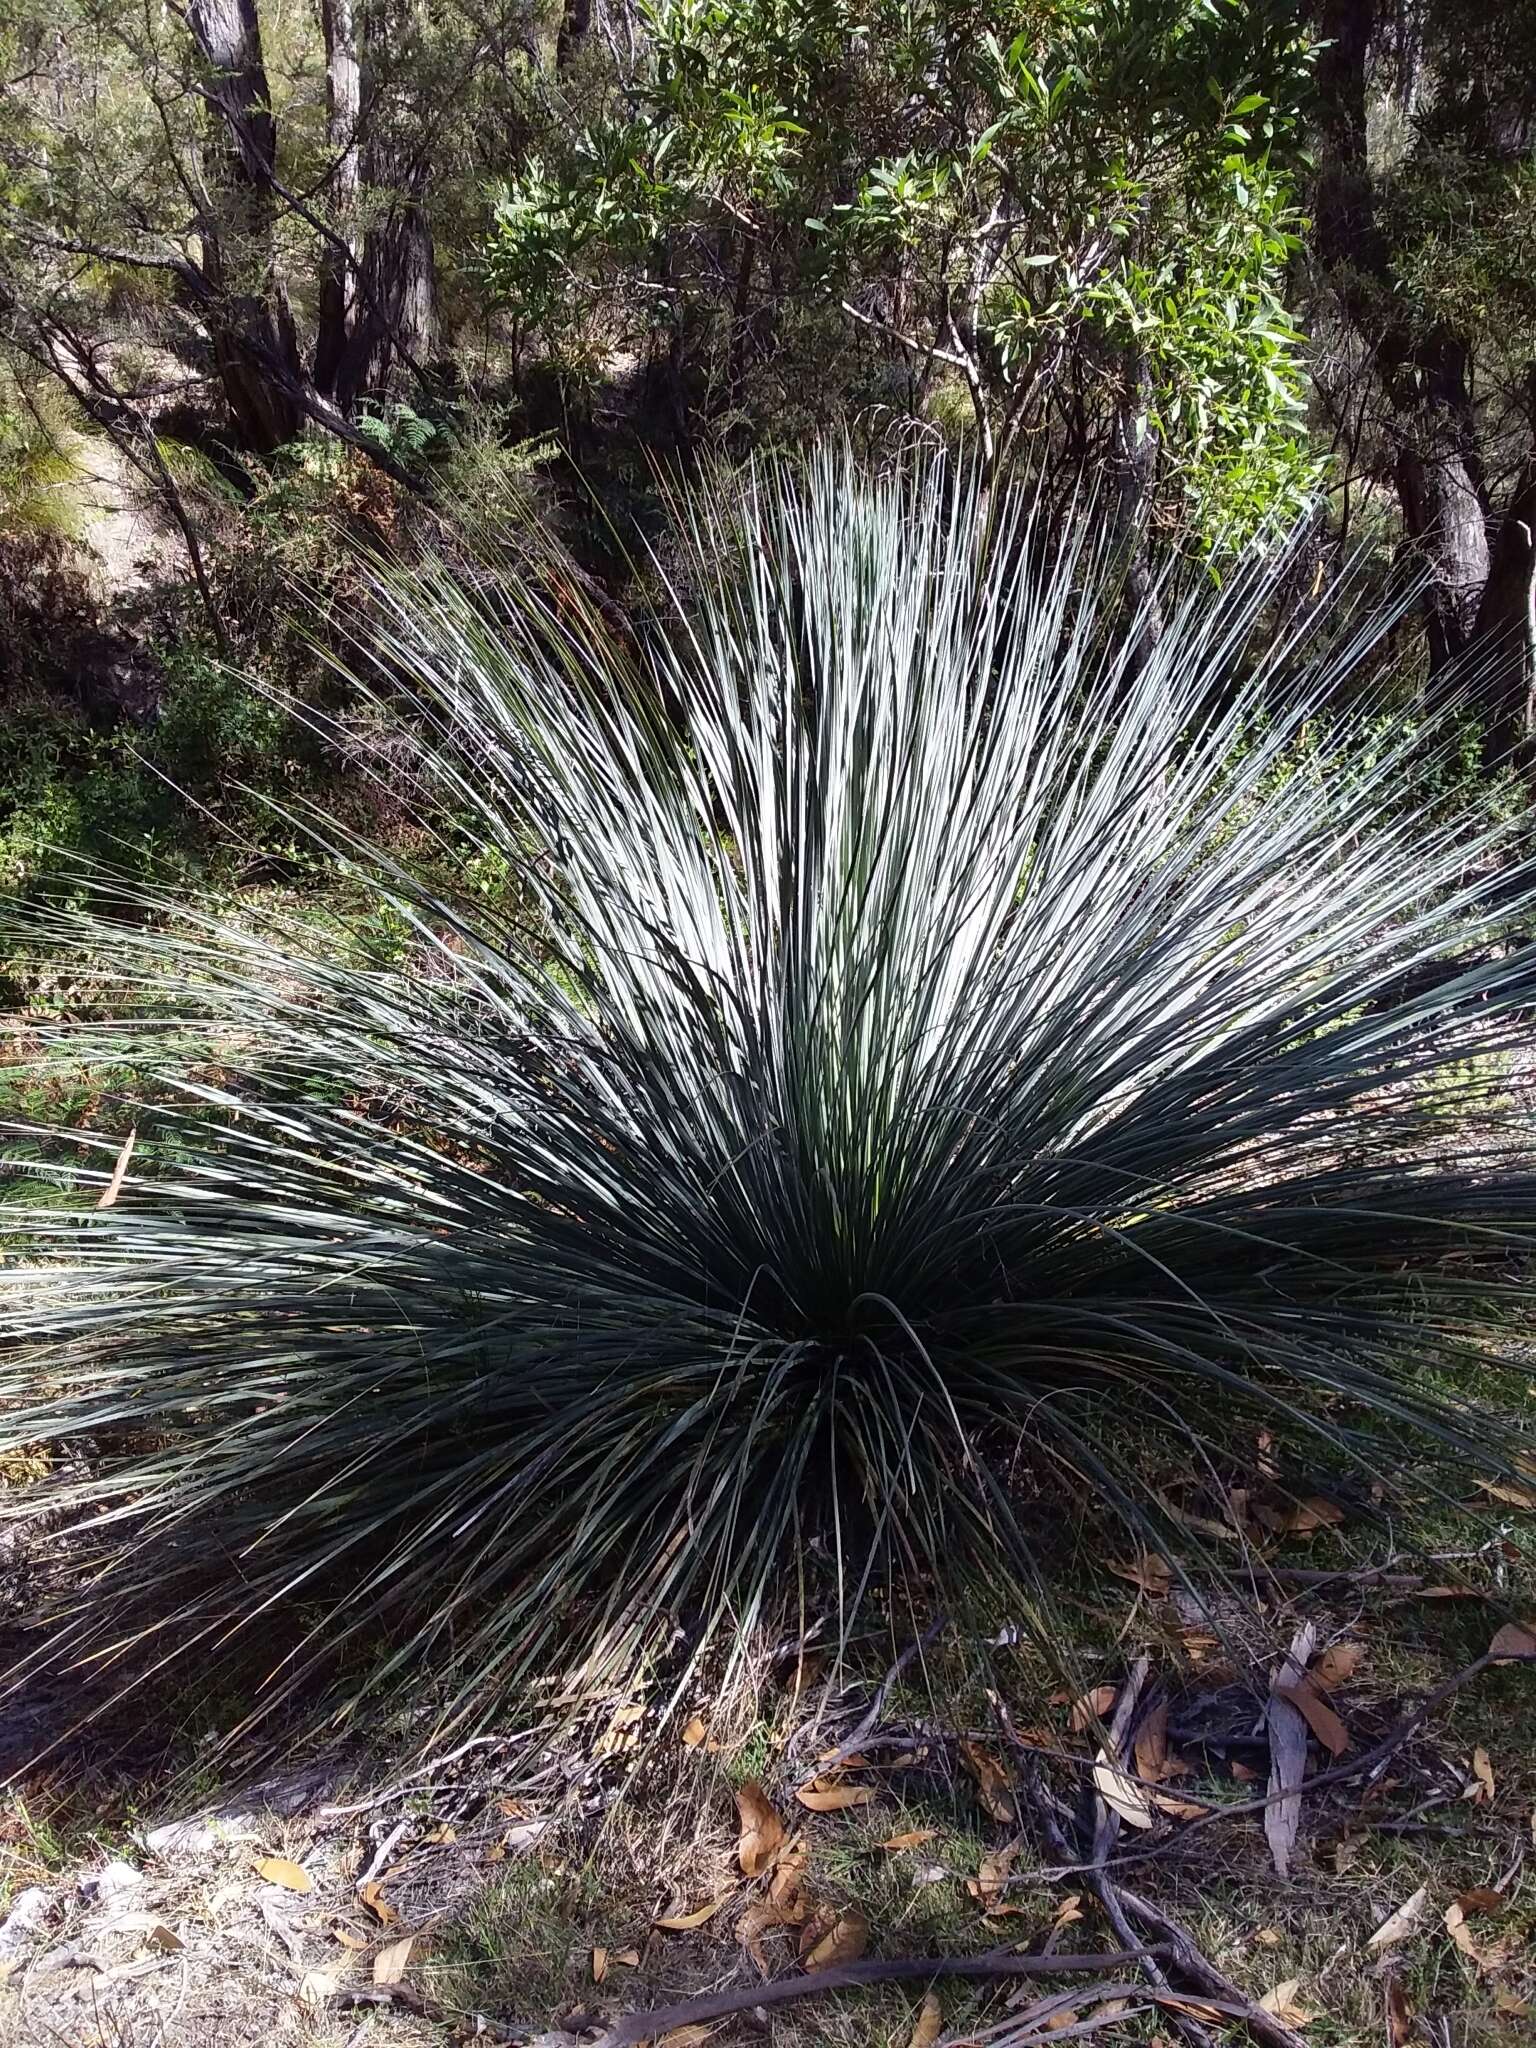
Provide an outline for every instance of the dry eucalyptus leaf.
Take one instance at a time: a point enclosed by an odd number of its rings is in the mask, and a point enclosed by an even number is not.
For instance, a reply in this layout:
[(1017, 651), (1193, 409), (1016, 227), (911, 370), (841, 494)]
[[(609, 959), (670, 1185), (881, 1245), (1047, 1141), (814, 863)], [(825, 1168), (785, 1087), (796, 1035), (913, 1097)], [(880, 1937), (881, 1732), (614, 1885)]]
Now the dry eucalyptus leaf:
[(1333, 1859), (1335, 1874), (1341, 1876), (1346, 1874), (1358, 1858), (1364, 1842), (1364, 1836), (1357, 1834), (1347, 1834), (1339, 1839), (1335, 1847)]
[(1320, 1744), (1335, 1758), (1342, 1756), (1351, 1744), (1348, 1732), (1337, 1714), (1307, 1680), (1303, 1680), (1292, 1686), (1277, 1686), (1274, 1691), (1297, 1708)]
[(907, 2048), (932, 2048), (942, 2029), (943, 2021), (942, 2005), (936, 1993), (930, 1989), (924, 1997), (909, 2038)]
[(1386, 1987), (1386, 2017), (1389, 2048), (1409, 2048), (1416, 2032), (1414, 2014), (1400, 1983), (1395, 1977), (1388, 1979)]
[(1483, 1806), (1491, 1804), (1495, 1798), (1496, 1788), (1494, 1773), (1487, 1751), (1479, 1746), (1474, 1749), (1471, 1768), (1472, 1775), (1462, 1795), (1464, 1799), (1475, 1805)]
[(759, 1784), (750, 1781), (737, 1789), (736, 1797), (740, 1821), (738, 1860), (744, 1876), (755, 1877), (769, 1867), (785, 1836), (783, 1822)]
[(298, 1987), (297, 1995), (301, 2003), (312, 2010), (319, 2010), (334, 1996), (340, 1987), (339, 1981), (335, 1976), (321, 1970), (311, 1969), (303, 1974)]
[(390, 1986), (402, 1981), (416, 1938), (414, 1934), (408, 1934), (389, 1944), (375, 1955), (372, 1968), (372, 1982), (378, 1986)]
[(1107, 1807), (1129, 1825), (1145, 1829), (1154, 1826), (1154, 1815), (1147, 1795), (1111, 1760), (1107, 1750), (1101, 1748), (1095, 1762), (1092, 1775), (1095, 1788)]
[(591, 1951), (590, 1965), (592, 1981), (596, 1984), (602, 1983), (608, 1974), (609, 1962), (609, 1955), (606, 1947), (596, 1946)]
[(798, 1788), (795, 1795), (798, 1802), (809, 1810), (816, 1812), (830, 1812), (868, 1805), (874, 1801), (875, 1790), (868, 1786), (841, 1784), (826, 1784), (819, 1779), (813, 1786)]
[(1395, 1944), (1411, 1933), (1422, 1914), (1427, 1898), (1427, 1886), (1422, 1886), (1386, 1919), (1369, 1938), (1367, 1945), (1372, 1952), (1379, 1952)]
[(655, 2048), (703, 2048), (703, 2044), (709, 2040), (714, 2030), (708, 2024), (696, 2023), (675, 2029), (660, 2037)]
[(937, 1831), (931, 1828), (919, 1828), (898, 1834), (883, 1841), (876, 1846), (886, 1851), (900, 1851), (919, 1847), (935, 1838)]
[(857, 1961), (864, 1954), (869, 1938), (869, 1924), (864, 1914), (854, 1907), (841, 1913), (832, 1927), (815, 1945), (806, 1956), (804, 1966), (809, 1973)]
[(1072, 1704), (1067, 1723), (1072, 1733), (1081, 1733), (1091, 1726), (1103, 1721), (1113, 1708), (1117, 1692), (1116, 1685), (1102, 1682), (1080, 1695)]
[(1498, 1658), (1536, 1655), (1536, 1626), (1518, 1623), (1505, 1623), (1496, 1633), (1490, 1644), (1488, 1654)]
[(966, 1881), (968, 1894), (988, 1906), (1002, 1894), (1017, 1852), (1010, 1848), (987, 1853), (981, 1857), (977, 1877)]
[(1536, 1510), (1536, 1491), (1529, 1487), (1485, 1480), (1475, 1482), (1480, 1490), (1496, 1500), (1527, 1510)]
[(1279, 1535), (1300, 1535), (1311, 1534), (1322, 1528), (1337, 1526), (1345, 1520), (1344, 1512), (1334, 1503), (1319, 1494), (1297, 1501), (1289, 1501), (1282, 1504), (1263, 1503), (1255, 1504), (1254, 1515), (1272, 1532)]
[(703, 1925), (715, 1915), (732, 1895), (728, 1890), (700, 1907), (680, 1914), (661, 1917), (652, 1922), (656, 1928), (671, 1931), (690, 1931)]
[(681, 1739), (684, 1746), (691, 1749), (701, 1746), (704, 1742), (708, 1733), (707, 1724), (701, 1716), (696, 1715), (691, 1718), (682, 1731)]
[(1308, 1678), (1315, 1687), (1324, 1692), (1330, 1691), (1353, 1678), (1365, 1654), (1362, 1645), (1346, 1642), (1333, 1645), (1323, 1651), (1309, 1669)]
[(612, 1965), (630, 1968), (638, 1968), (641, 1959), (639, 1950), (633, 1947), (629, 1947), (611, 1954), (609, 1961)]
[(736, 1925), (736, 1938), (749, 1954), (762, 1976), (770, 1974), (770, 1965), (762, 1945), (763, 1936), (770, 1931), (798, 1924), (805, 1910), (801, 1907), (769, 1899), (757, 1901), (747, 1907)]
[(334, 1939), (343, 1947), (354, 1952), (366, 1949), (369, 1945), (366, 1938), (341, 1924), (336, 1922), (331, 1929)]
[(962, 1757), (968, 1770), (977, 1783), (979, 1802), (991, 1818), (1005, 1823), (1015, 1823), (1018, 1817), (1017, 1808), (1009, 1777), (998, 1759), (979, 1744), (967, 1739), (961, 1746)]
[(770, 1887), (770, 1898), (779, 1904), (789, 1900), (796, 1894), (808, 1861), (808, 1849), (802, 1837), (796, 1836), (786, 1843), (778, 1854), (776, 1866)]
[(1502, 1912), (1507, 1904), (1507, 1897), (1502, 1891), (1486, 1886), (1468, 1888), (1458, 1896), (1456, 1903), (1466, 1916), (1487, 1915)]
[(398, 1924), (399, 1916), (394, 1907), (383, 1897), (379, 1882), (373, 1879), (359, 1888), (359, 1899), (375, 1916), (383, 1927)]
[(1135, 1769), (1139, 1776), (1156, 1779), (1162, 1776), (1168, 1762), (1167, 1733), (1168, 1710), (1166, 1702), (1160, 1702), (1144, 1718), (1137, 1732), (1134, 1748)]
[(1197, 1999), (1174, 1993), (1159, 1992), (1152, 1994), (1153, 2002), (1161, 2008), (1186, 2014), (1196, 2019), (1223, 2024), (1228, 2017), (1221, 2009)]
[(1260, 2009), (1291, 2027), (1304, 2027), (1318, 2016), (1299, 2001), (1300, 1979), (1294, 1978), (1276, 1985), (1258, 2001)]
[(275, 1856), (259, 1859), (254, 1866), (256, 1873), (263, 1881), (274, 1884), (296, 1893), (307, 1894), (313, 1891), (313, 1882), (309, 1875), (301, 1866), (287, 1858)]
[(1126, 1564), (1110, 1563), (1109, 1571), (1128, 1580), (1143, 1593), (1154, 1598), (1164, 1598), (1171, 1589), (1173, 1573), (1170, 1566), (1160, 1554), (1144, 1552)]
[(1082, 1908), (1083, 1894), (1075, 1893), (1062, 1898), (1053, 1916), (1052, 1931), (1058, 1931), (1082, 1921), (1085, 1917)]

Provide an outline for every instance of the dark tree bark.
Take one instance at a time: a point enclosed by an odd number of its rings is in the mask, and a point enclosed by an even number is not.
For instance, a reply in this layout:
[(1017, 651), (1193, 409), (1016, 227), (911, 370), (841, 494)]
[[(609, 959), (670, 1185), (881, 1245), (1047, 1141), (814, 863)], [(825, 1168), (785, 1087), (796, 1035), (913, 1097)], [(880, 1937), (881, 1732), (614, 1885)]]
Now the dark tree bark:
[(362, 397), (382, 398), (408, 378), (422, 382), (438, 349), (438, 304), (435, 253), (427, 200), (430, 184), (431, 136), (409, 55), (418, 34), (417, 0), (365, 0), (358, 14), (361, 31), (361, 171), (366, 228), (351, 333), (334, 381), (338, 398), (350, 408)]
[[(1490, 503), (1480, 461), (1470, 367), (1471, 337), (1441, 324), (1427, 329), (1409, 320), (1393, 276), (1393, 252), (1379, 218), (1367, 147), (1369, 60), (1378, 31), (1397, 36), (1400, 99), (1411, 101), (1416, 58), (1415, 20), (1402, 5), (1379, 17), (1376, 0), (1319, 0), (1315, 10), (1320, 147), (1313, 201), (1316, 248), (1345, 316), (1372, 352), (1376, 373), (1391, 408), (1397, 448), (1393, 474), (1406, 528), (1429, 572), (1425, 616), (1430, 678), (1461, 672), (1469, 650), (1481, 649), (1473, 674), (1479, 679), (1490, 747), (1507, 754), (1516, 732), (1529, 733), (1531, 717), (1531, 530), (1536, 521), (1529, 484), (1518, 485), (1492, 545)], [(1470, 76), (1447, 81), (1458, 129), (1492, 156), (1526, 144), (1529, 122), (1491, 101), (1484, 80)]]
[(1491, 768), (1513, 759), (1529, 762), (1536, 739), (1536, 462), (1532, 460), (1519, 481), (1503, 517), (1476, 620), (1472, 656), (1481, 672), (1482, 693), (1490, 711), (1484, 739), (1484, 763)]
[(1431, 579), (1425, 600), (1430, 675), (1439, 676), (1464, 653), (1471, 641), (1490, 567), (1487, 510), (1481, 482), (1465, 345), (1454, 334), (1440, 330), (1406, 347), (1392, 379), (1393, 398), (1403, 424), (1396, 478), (1406, 529), (1426, 563)]
[(326, 56), (326, 131), (331, 170), (325, 194), (332, 227), (340, 241), (329, 244), (323, 252), (313, 376), (320, 391), (333, 392), (351, 331), (356, 267), (354, 232), (360, 169), (359, 135), (361, 108), (361, 90), (353, 0), (322, 0), (321, 14)]
[(274, 257), (276, 138), (255, 0), (194, 0), (186, 19), (203, 61), (210, 114), (204, 173), (210, 206), (199, 224), (202, 274), (209, 290), (206, 311), (218, 371), (235, 428), (243, 444), (266, 453), (296, 435), (305, 414), (295, 394), (302, 383), (294, 321)]

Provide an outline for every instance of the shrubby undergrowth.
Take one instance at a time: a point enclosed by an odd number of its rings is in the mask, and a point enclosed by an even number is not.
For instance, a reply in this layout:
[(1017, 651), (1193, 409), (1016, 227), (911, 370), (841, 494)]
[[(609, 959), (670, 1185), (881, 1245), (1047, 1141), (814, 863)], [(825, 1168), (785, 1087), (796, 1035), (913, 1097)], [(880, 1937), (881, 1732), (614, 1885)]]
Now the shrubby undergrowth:
[(1430, 807), (1435, 733), (1387, 741), (1369, 660), (1386, 623), (1330, 598), (1328, 652), (1272, 605), (1283, 565), (1257, 552), (1219, 587), (1163, 579), (1133, 618), (1096, 517), (1048, 533), (1023, 498), (991, 507), (943, 469), (872, 481), (836, 456), (678, 499), (641, 622), (619, 626), (560, 565), (466, 583), (435, 567), (376, 569), (357, 658), (412, 715), (447, 852), (506, 886), (445, 892), (316, 815), (302, 821), (415, 936), (408, 959), (316, 950), (299, 929), (96, 876), (92, 897), (28, 911), (21, 942), (82, 944), (115, 964), (115, 1015), (43, 1031), (36, 1063), (108, 1056), (147, 1077), (137, 1150), (106, 1208), (119, 1141), (79, 1135), (72, 1207), (9, 1205), (0, 1446), (50, 1446), (55, 1475), (5, 1508), (64, 1507), (73, 1586), (52, 1618), (47, 1657), (135, 1648), (134, 1667), (262, 1643), (269, 1699), (339, 1668), (346, 1698), (424, 1671), (440, 1717), (495, 1711), (533, 1669), (609, 1675), (668, 1632), (715, 1641), (835, 1570), (844, 1623), (876, 1582), (929, 1594), (967, 1573), (1035, 1579), (1041, 1500), (1065, 1485), (1152, 1541), (1167, 1460), (1217, 1479), (1228, 1448), (1271, 1428), (1296, 1468), (1504, 1465), (1506, 1439), (1449, 1389), (1520, 1295), (1536, 1187), (1511, 1061), (1536, 983), (1536, 952), (1517, 937), (1536, 889), (1511, 827)]

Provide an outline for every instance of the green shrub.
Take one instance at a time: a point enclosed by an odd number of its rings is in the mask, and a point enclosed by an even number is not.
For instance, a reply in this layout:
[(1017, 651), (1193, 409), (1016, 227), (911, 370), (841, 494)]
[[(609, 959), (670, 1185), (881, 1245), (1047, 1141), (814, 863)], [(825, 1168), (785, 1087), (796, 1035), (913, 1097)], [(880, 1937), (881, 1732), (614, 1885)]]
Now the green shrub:
[(676, 1626), (693, 1646), (751, 1622), (817, 1568), (839, 1580), (845, 1621), (871, 1585), (901, 1578), (916, 1598), (978, 1571), (1030, 1587), (1063, 1490), (1088, 1491), (1130, 1542), (1158, 1540), (1155, 1471), (1210, 1473), (1267, 1427), (1309, 1493), (1326, 1467), (1509, 1466), (1495, 1425), (1438, 1388), (1510, 1300), (1536, 1211), (1536, 1174), (1508, 1098), (1483, 1078), (1522, 1031), (1536, 982), (1533, 948), (1490, 944), (1531, 909), (1536, 870), (1507, 862), (1513, 827), (1428, 810), (1411, 739), (1383, 740), (1378, 691), (1355, 682), (1383, 622), (1360, 619), (1319, 665), (1288, 631), (1263, 632), (1282, 565), (1256, 554), (1217, 588), (1162, 586), (1163, 633), (1144, 667), (1098, 522), (1045, 534), (1026, 502), (991, 509), (939, 470), (870, 482), (827, 455), (800, 482), (778, 471), (679, 499), (668, 549), (692, 598), (622, 630), (555, 559), (530, 578), (380, 569), (359, 640), (415, 707), (433, 802), (460, 820), (479, 872), (516, 874), (516, 890), (430, 888), (318, 815), (312, 827), (414, 939), (409, 959), (306, 945), (302, 931), (123, 885), (118, 903), (31, 913), (32, 941), (114, 946), (120, 1015), (44, 1035), (53, 1058), (124, 1045), (157, 1091), (179, 1091), (112, 1207), (95, 1210), (118, 1139), (81, 1137), (78, 1214), (37, 1207), (30, 1262), (4, 1275), (4, 1445), (70, 1444), (54, 1488), (79, 1586), (47, 1654), (124, 1649), (204, 1660), (258, 1631), (273, 1699), (339, 1659), (355, 1695), (427, 1670), (441, 1718), (502, 1708), (531, 1671), (611, 1675)]

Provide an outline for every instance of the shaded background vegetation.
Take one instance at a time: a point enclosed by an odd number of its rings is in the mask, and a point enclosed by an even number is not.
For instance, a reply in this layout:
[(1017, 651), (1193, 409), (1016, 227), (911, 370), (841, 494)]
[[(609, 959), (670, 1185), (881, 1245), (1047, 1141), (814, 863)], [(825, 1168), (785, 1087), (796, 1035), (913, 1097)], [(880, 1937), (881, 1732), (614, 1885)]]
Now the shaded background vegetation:
[(1086, 465), (1100, 477), (1137, 598), (1159, 547), (1219, 558), (1266, 521), (1306, 524), (1298, 597), (1340, 551), (1369, 548), (1381, 579), (1420, 570), (1429, 580), (1414, 626), (1398, 636), (1406, 717), (1435, 678), (1468, 661), (1478, 672), (1482, 767), (1519, 760), (1530, 733), (1536, 423), (1536, 5), (1443, 0), (679, 0), (200, 0), (188, 9), (16, 0), (0, 26), (0, 569), (0, 883), (19, 888), (64, 844), (154, 863), (205, 859), (214, 818), (235, 868), (297, 858), (247, 792), (315, 784), (363, 803), (357, 766), (224, 675), (225, 663), (338, 708), (317, 651), (355, 538), (407, 549), (470, 503), (552, 522), (599, 578), (618, 577), (608, 532), (655, 507), (655, 462), (682, 468), (843, 430), (871, 454), (963, 442), (999, 477), (1024, 474), (1065, 495)]

